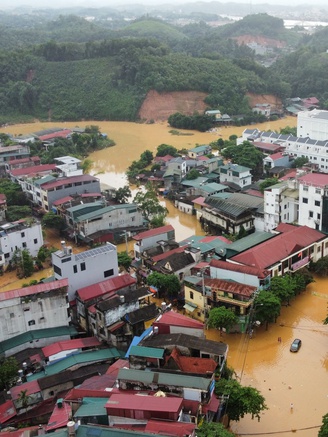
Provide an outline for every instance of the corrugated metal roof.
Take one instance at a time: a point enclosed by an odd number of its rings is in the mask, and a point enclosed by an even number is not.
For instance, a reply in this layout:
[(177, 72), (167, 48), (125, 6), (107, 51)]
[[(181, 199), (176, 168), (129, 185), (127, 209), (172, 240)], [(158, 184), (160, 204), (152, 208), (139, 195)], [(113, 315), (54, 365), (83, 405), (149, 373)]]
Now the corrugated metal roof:
[(57, 363), (51, 364), (46, 366), (44, 372), (35, 373), (27, 378), (29, 382), (30, 381), (52, 375), (56, 374), (69, 368), (76, 365), (80, 365), (91, 362), (106, 361), (110, 359), (119, 358), (121, 357), (121, 353), (115, 348), (111, 348), (109, 349), (104, 349), (93, 351), (88, 351), (73, 355), (56, 362)]
[(42, 283), (35, 285), (23, 288), (13, 290), (6, 292), (0, 293), (0, 302), (12, 299), (19, 298), (31, 295), (47, 292), (68, 286), (68, 279), (67, 278), (59, 280), (46, 283)]
[(151, 358), (162, 359), (164, 355), (165, 350), (163, 349), (147, 347), (139, 346), (132, 346), (130, 350), (129, 355), (141, 357)]
[(48, 190), (54, 188), (67, 184), (89, 181), (94, 182), (98, 181), (99, 183), (99, 179), (93, 176), (86, 174), (84, 175), (75, 176), (58, 178), (55, 181), (46, 183), (42, 185), (42, 189), (44, 190)]
[(148, 230), (140, 233), (132, 237), (133, 239), (138, 241), (143, 239), (166, 233), (173, 231), (174, 231), (174, 229), (171, 224), (166, 226), (164, 226), (153, 229)]
[[(83, 400), (82, 404), (77, 410), (74, 415), (75, 418), (77, 418), (95, 416), (106, 416), (107, 418), (107, 412), (105, 407), (107, 402), (108, 402), (108, 398), (94, 397), (84, 397)], [(109, 398), (109, 393), (108, 396)]]
[(30, 381), (32, 382), (27, 382), (23, 384), (15, 386), (10, 389), (10, 394), (13, 401), (17, 400), (19, 397), (21, 392), (26, 390), (26, 394), (29, 395), (37, 393), (41, 391), (38, 381)]
[(66, 427), (67, 423), (71, 417), (72, 411), (71, 407), (68, 403), (64, 402), (63, 402), (61, 408), (57, 405), (55, 406), (53, 411), (49, 419), (48, 424), (46, 427), (46, 431), (48, 432), (56, 429)]
[(257, 287), (239, 283), (237, 282), (212, 278), (214, 279), (205, 279), (204, 281), (206, 287), (210, 287), (212, 292), (217, 290), (222, 291), (229, 293), (240, 295), (247, 297), (251, 297), (257, 289)]
[(61, 327), (42, 329), (29, 331), (24, 333), (17, 336), (11, 337), (11, 338), (0, 343), (0, 353), (4, 353), (4, 352), (14, 348), (42, 338), (55, 338), (63, 336), (74, 336), (78, 334), (75, 328), (71, 326), (59, 326)]
[(9, 400), (4, 403), (0, 405), (0, 424), (4, 424), (5, 423), (17, 414), (16, 411), (15, 407), (12, 401), (13, 400)]
[(54, 164), (42, 164), (42, 165), (26, 167), (24, 168), (14, 169), (10, 171), (10, 174), (14, 176), (19, 176), (33, 174), (38, 174), (44, 172), (50, 171), (54, 171), (56, 169), (56, 165)]
[(163, 436), (164, 435), (169, 435), (177, 437), (184, 437), (193, 435), (197, 424), (192, 423), (182, 422), (176, 422), (160, 421), (149, 420), (146, 425), (145, 431), (149, 433)]
[[(124, 409), (128, 410), (147, 411), (155, 411), (166, 412), (179, 413), (182, 407), (183, 399), (178, 397), (163, 397), (147, 396), (135, 394), (112, 394), (106, 405), (106, 410), (120, 410)], [(152, 373), (148, 372), (140, 371), (143, 373)]]
[(64, 341), (54, 343), (43, 348), (42, 349), (43, 354), (47, 358), (52, 355), (56, 354), (62, 351), (65, 351), (73, 349), (84, 348), (89, 347), (100, 346), (101, 344), (96, 337), (89, 337), (85, 338), (81, 338)]
[(136, 279), (128, 274), (117, 276), (101, 282), (77, 290), (77, 294), (81, 301), (86, 301), (106, 294), (113, 293), (122, 288), (130, 286), (136, 284)]
[(76, 222), (80, 222), (89, 220), (94, 219), (105, 214), (121, 209), (129, 209), (129, 208), (133, 209), (137, 209), (137, 205), (135, 204), (120, 204), (118, 205), (114, 205), (103, 207), (94, 211), (92, 211), (83, 215), (81, 215), (78, 217), (76, 217)]
[(295, 229), (289, 232), (278, 235), (267, 241), (241, 253), (231, 258), (235, 262), (256, 267), (262, 269), (267, 269), (292, 255), (302, 251), (302, 249), (307, 247), (314, 243), (322, 240), (327, 237), (325, 234), (305, 226), (297, 227), (295, 225)]
[(212, 259), (210, 263), (211, 268), (212, 267), (230, 271), (238, 272), (255, 276), (262, 279), (266, 278), (270, 274), (269, 271), (267, 271), (263, 269), (259, 269), (255, 267), (252, 266), (233, 263), (220, 260)]
[(129, 369), (120, 369), (117, 379), (125, 381), (138, 382), (151, 385), (151, 384), (162, 385), (191, 388), (207, 391), (211, 382), (209, 379), (197, 377), (178, 374), (172, 374), (148, 371)]
[(181, 314), (174, 311), (167, 311), (158, 317), (158, 319), (154, 322), (154, 326), (164, 324), (162, 325), (178, 326), (195, 329), (203, 330), (203, 323), (199, 321), (186, 316)]

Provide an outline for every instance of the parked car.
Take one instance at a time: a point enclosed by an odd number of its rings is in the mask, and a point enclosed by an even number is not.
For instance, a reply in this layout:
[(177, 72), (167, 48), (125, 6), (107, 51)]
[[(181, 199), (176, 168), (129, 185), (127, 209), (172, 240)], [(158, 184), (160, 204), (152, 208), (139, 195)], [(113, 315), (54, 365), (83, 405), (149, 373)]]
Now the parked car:
[(290, 347), (290, 351), (293, 352), (298, 352), (300, 348), (302, 343), (300, 339), (294, 339), (294, 340), (291, 345)]

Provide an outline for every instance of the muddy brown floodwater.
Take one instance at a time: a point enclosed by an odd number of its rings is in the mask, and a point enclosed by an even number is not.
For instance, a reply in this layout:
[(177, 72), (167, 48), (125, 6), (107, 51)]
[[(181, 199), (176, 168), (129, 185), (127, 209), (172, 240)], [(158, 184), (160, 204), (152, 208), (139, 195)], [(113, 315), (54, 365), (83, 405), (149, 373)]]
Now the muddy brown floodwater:
[[(309, 285), (306, 291), (291, 303), (291, 306), (283, 308), (276, 324), (271, 324), (266, 332), (263, 327), (258, 328), (251, 339), (245, 335), (233, 334), (220, 336), (215, 330), (207, 330), (207, 338), (228, 343), (229, 347), (228, 364), (233, 367), (242, 384), (257, 387), (265, 398), (269, 409), (262, 413), (260, 422), (247, 416), (238, 423), (233, 423), (232, 430), (240, 436), (256, 436), (277, 435), (281, 437), (288, 437), (295, 433), (301, 437), (316, 437), (324, 414), (328, 413), (328, 355), (327, 351), (328, 339), (328, 327), (323, 325), (322, 320), (327, 316), (328, 279), (316, 278), (316, 282)], [(90, 158), (94, 163), (92, 173), (97, 175), (103, 184), (118, 188), (126, 184), (125, 171), (132, 161), (137, 159), (146, 148), (154, 152), (158, 145), (164, 143), (172, 145), (179, 149), (194, 147), (198, 144), (208, 143), (218, 138), (228, 139), (230, 135), (235, 134), (239, 136), (246, 127), (231, 127), (219, 129), (217, 133), (198, 133), (187, 131), (188, 135), (172, 135), (166, 123), (148, 125), (122, 122), (108, 122), (88, 121), (90, 122), (65, 123), (65, 127), (96, 125), (117, 143), (115, 147), (91, 153)], [(169, 209), (168, 220), (176, 229), (176, 237), (179, 241), (193, 234), (203, 233), (195, 217), (180, 213), (171, 203), (161, 199)], [(51, 122), (9, 126), (2, 130), (16, 135), (29, 133), (55, 126), (62, 126), (62, 123)], [(288, 125), (296, 127), (296, 118), (288, 117), (277, 121), (248, 127), (264, 130), (277, 130)], [(299, 352), (294, 354), (288, 351), (293, 338), (301, 338), (303, 343)], [(125, 250), (125, 244), (118, 246), (118, 251)], [(129, 241), (128, 250), (132, 250), (133, 246)], [(283, 340), (278, 343), (278, 336)], [(292, 402), (294, 407), (290, 408)]]

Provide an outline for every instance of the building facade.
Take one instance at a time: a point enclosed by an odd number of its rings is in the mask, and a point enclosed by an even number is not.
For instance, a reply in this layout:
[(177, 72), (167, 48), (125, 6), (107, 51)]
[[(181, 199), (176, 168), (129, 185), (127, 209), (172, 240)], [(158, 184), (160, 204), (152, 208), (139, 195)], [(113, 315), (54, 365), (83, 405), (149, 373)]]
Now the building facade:
[(309, 227), (323, 232), (328, 234), (328, 175), (324, 174), (309, 173), (299, 179), (299, 224), (308, 226)]
[(23, 221), (18, 221), (20, 222), (6, 223), (0, 226), (0, 265), (4, 266), (8, 264), (16, 250), (28, 250), (32, 257), (36, 257), (40, 248), (43, 244), (43, 237), (41, 224), (37, 222), (31, 223)]
[(58, 326), (69, 326), (70, 319), (67, 296), (68, 286), (68, 282), (66, 278), (61, 280), (23, 288), (6, 292), (0, 293), (0, 343), (19, 335), (30, 331), (50, 328), (54, 328)]
[(113, 244), (107, 243), (106, 245), (75, 254), (72, 252), (72, 248), (68, 246), (63, 241), (61, 249), (52, 254), (52, 262), (54, 270), (54, 275), (57, 280), (68, 278), (69, 287), (68, 288), (68, 297), (70, 302), (76, 298), (76, 291), (80, 288), (99, 282), (101, 280), (118, 275), (118, 270), (117, 249)]

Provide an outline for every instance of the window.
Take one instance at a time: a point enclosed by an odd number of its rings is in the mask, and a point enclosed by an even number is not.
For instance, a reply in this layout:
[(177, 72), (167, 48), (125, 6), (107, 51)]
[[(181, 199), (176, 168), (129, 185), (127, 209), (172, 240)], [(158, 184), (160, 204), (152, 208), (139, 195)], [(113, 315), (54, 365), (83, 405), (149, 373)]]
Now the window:
[(84, 263), (83, 261), (80, 265), (81, 271), (85, 271), (86, 269), (85, 261)]
[(22, 238), (25, 237), (25, 232), (21, 232), (21, 236)]
[(28, 326), (32, 326), (35, 325), (35, 320), (31, 320), (28, 322)]
[(303, 191), (308, 192), (308, 186), (304, 186), (303, 189)]
[(77, 273), (78, 269), (77, 271), (77, 265), (73, 265), (73, 273)]
[(304, 198), (303, 196), (302, 201), (303, 203), (307, 204), (308, 202), (308, 198)]
[(26, 248), (27, 247), (27, 243), (25, 242), (23, 242), (22, 245), (23, 248)]
[(315, 201), (314, 203), (316, 204), (314, 205), (320, 207), (321, 203), (320, 201), (316, 200)]
[(191, 290), (189, 293), (190, 295), (190, 299), (194, 299), (194, 294)]
[(68, 257), (63, 259), (62, 258), (61, 263), (65, 263), (71, 261), (71, 257)]
[(53, 268), (54, 268), (54, 272), (60, 276), (62, 276), (62, 272), (60, 268), (58, 266), (54, 265)]
[(38, 240), (36, 239), (34, 239), (34, 244), (37, 244), (38, 242)]
[(321, 218), (321, 214), (317, 213), (317, 219), (320, 220)]
[(104, 275), (105, 279), (107, 277), (113, 276), (114, 272), (114, 270), (112, 269), (108, 269), (110, 270), (104, 271)]
[[(14, 313), (10, 313), (10, 318), (14, 318), (15, 316), (15, 314)], [(327, 244), (328, 244), (328, 243), (327, 242)]]
[(312, 218), (313, 218), (313, 211), (309, 211), (309, 217)]

